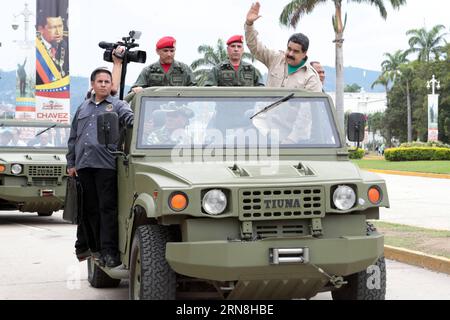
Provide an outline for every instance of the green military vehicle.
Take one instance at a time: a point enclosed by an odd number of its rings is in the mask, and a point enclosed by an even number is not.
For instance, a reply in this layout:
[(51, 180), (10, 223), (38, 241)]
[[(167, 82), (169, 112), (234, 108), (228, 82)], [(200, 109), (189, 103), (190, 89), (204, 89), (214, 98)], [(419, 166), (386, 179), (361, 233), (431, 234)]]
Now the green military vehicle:
[(66, 189), (66, 165), (67, 141), (70, 131), (70, 125), (51, 122), (20, 120), (0, 120), (0, 210), (18, 210), (24, 212), (37, 212), (39, 216), (50, 216), (56, 211), (60, 210), (64, 204)]
[[(310, 298), (323, 291), (331, 291), (333, 299), (385, 299), (386, 273), (383, 253), (384, 239), (367, 220), (379, 218), (379, 208), (390, 206), (385, 182), (375, 174), (361, 170), (349, 160), (345, 133), (337, 126), (335, 109), (331, 97), (322, 93), (307, 93), (296, 90), (265, 88), (188, 88), (166, 87), (145, 89), (131, 100), (135, 115), (134, 126), (124, 134), (123, 154), (118, 155), (119, 215), (119, 243), (122, 265), (113, 269), (102, 268), (92, 258), (88, 263), (88, 280), (93, 287), (114, 287), (124, 278), (129, 278), (129, 298), (136, 299), (213, 298), (222, 299), (277, 299)], [(98, 117), (98, 137), (100, 143), (107, 144), (117, 141), (117, 117), (111, 113)], [(364, 118), (360, 113), (349, 116), (347, 130), (350, 141), (362, 141), (364, 133)]]

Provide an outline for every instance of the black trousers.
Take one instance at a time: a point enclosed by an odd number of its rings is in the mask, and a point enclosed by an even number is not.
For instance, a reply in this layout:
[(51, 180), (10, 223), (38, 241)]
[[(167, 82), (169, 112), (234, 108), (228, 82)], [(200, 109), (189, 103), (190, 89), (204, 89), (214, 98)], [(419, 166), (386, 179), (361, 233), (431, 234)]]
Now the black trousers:
[(74, 247), (81, 247), (86, 244), (92, 251), (96, 252), (100, 251), (104, 254), (109, 253), (113, 254), (118, 252), (118, 222), (117, 199), (117, 174), (115, 170), (107, 169), (85, 168), (77, 171), (83, 190), (83, 212), (81, 222), (77, 231), (77, 242)]

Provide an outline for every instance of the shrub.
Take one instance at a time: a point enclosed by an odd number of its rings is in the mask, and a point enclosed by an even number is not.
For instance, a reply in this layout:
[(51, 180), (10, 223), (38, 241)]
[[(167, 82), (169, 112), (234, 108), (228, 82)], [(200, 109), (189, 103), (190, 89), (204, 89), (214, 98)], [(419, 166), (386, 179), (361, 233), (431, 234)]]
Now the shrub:
[(392, 148), (385, 150), (384, 156), (386, 160), (391, 161), (409, 161), (432, 160), (450, 160), (450, 148), (424, 147), (412, 147), (408, 148), (404, 147), (398, 148)]
[(364, 149), (361, 149), (351, 148), (347, 151), (349, 151), (349, 158), (352, 159), (362, 159), (364, 157), (365, 153)]
[(410, 148), (414, 147), (421, 148), (425, 147), (438, 148), (450, 148), (450, 145), (442, 143), (443, 142), (437, 141), (435, 142), (420, 142), (402, 143), (400, 146), (400, 148)]

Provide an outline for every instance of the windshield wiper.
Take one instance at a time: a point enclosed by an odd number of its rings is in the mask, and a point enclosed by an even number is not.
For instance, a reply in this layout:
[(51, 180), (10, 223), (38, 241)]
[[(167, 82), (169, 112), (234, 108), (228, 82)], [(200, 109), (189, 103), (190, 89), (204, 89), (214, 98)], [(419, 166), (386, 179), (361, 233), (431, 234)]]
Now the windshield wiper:
[(56, 124), (53, 125), (39, 132), (34, 136), (37, 137), (51, 129), (56, 127), (58, 125)]
[(296, 93), (292, 93), (272, 103), (265, 107), (261, 110), (257, 112), (257, 113), (250, 117), (250, 121), (251, 120), (258, 115), (267, 111), (270, 109), (275, 107), (286, 101), (290, 100), (295, 94)]

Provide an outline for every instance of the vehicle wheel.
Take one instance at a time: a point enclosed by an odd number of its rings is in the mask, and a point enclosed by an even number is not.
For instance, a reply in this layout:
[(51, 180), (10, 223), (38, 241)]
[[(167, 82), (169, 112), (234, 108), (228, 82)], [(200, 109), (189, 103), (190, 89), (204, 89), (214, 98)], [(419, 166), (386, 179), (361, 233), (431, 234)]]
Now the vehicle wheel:
[(369, 267), (368, 269), (344, 278), (348, 283), (339, 289), (332, 291), (332, 296), (333, 300), (384, 300), (386, 291), (386, 269), (384, 257), (380, 257), (373, 266)]
[(108, 276), (94, 261), (92, 257), (87, 259), (88, 273), (88, 281), (91, 285), (92, 287), (97, 288), (113, 288), (118, 286), (121, 280), (122, 279), (115, 279)]
[(52, 216), (53, 212), (38, 212), (38, 216), (45, 217)]
[(174, 300), (176, 296), (176, 274), (170, 267), (165, 258), (166, 247), (166, 243), (171, 240), (171, 234), (168, 227), (157, 225), (144, 225), (137, 228), (133, 241), (131, 252), (129, 289), (129, 299), (134, 300)]

